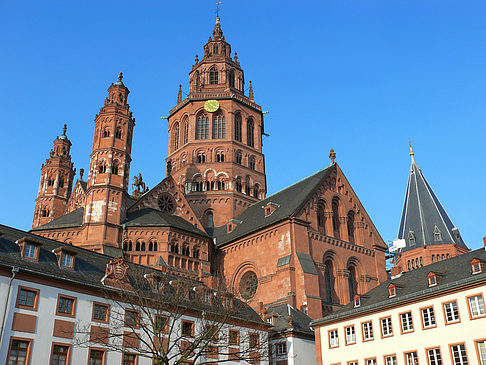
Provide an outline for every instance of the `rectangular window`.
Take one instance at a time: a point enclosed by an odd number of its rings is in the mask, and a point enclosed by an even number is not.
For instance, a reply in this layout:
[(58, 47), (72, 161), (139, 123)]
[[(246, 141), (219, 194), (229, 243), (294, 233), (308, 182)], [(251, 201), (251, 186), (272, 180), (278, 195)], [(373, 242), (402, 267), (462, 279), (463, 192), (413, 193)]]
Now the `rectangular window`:
[(159, 315), (156, 315), (155, 318), (155, 324), (154, 322), (155, 327), (156, 328), (154, 328), (156, 332), (161, 333), (159, 332), (166, 333), (168, 330), (168, 317), (163, 316)]
[(479, 365), (486, 365), (486, 340), (481, 340), (476, 342), (477, 350), (480, 362)]
[(486, 315), (483, 296), (481, 295), (475, 295), (477, 296), (469, 297), (468, 299), (470, 311), (471, 318), (475, 318), (480, 317)]
[(239, 331), (235, 330), (229, 330), (229, 345), (238, 345), (239, 343)]
[(17, 300), (17, 307), (26, 309), (37, 310), (37, 308), (38, 290), (29, 288), (19, 287), (18, 295)]
[(402, 332), (411, 332), (414, 330), (412, 316), (411, 312), (408, 312), (400, 314)]
[(18, 340), (12, 340), (8, 357), (7, 361), (7, 365), (27, 365), (27, 359), (30, 342), (26, 341)]
[(64, 365), (68, 364), (69, 346), (63, 345), (56, 345), (56, 343), (53, 347), (50, 363), (49, 365)]
[(105, 352), (101, 350), (98, 350), (90, 349), (89, 354), (89, 360), (88, 365), (103, 365)]
[(356, 343), (355, 328), (354, 326), (350, 326), (345, 328), (346, 338), (346, 344), (351, 344)]
[(440, 350), (440, 348), (435, 348), (431, 349), (428, 349), (427, 352), (428, 359), (429, 363), (429, 365), (442, 365), (442, 360)]
[(250, 334), (249, 339), (249, 344), (250, 348), (258, 348), (259, 344), (259, 335), (257, 334)]
[(382, 336), (385, 337), (392, 336), (393, 334), (392, 324), (391, 317), (381, 318), (381, 324)]
[(329, 345), (332, 349), (332, 347), (337, 347), (339, 346), (338, 333), (337, 329), (335, 330), (333, 330), (329, 331)]
[(138, 328), (140, 322), (139, 319), (139, 312), (132, 310), (126, 309), (125, 312), (125, 326), (133, 328)]
[(457, 303), (456, 301), (451, 301), (453, 302), (444, 303), (443, 306), (444, 309), (446, 322), (447, 324), (457, 322), (459, 321), (459, 315)]
[(389, 356), (385, 356), (385, 365), (397, 365), (397, 360), (395, 355), (387, 355)]
[(130, 354), (124, 353), (123, 356), (123, 361), (122, 365), (135, 365), (136, 363), (136, 355), (134, 354)]
[(62, 253), (64, 254), (61, 254), (61, 266), (64, 267), (70, 268), (72, 267), (73, 257), (72, 255), (66, 254)]
[(465, 345), (463, 344), (458, 344), (456, 345), (452, 345), (451, 347), (451, 351), (453, 363), (455, 365), (468, 365), (467, 353), (466, 352)]
[(350, 361), (346, 364), (349, 365), (358, 365), (358, 361)]
[(182, 332), (182, 336), (191, 337), (193, 336), (194, 323), (193, 322), (183, 321), (181, 330)]
[(424, 330), (426, 328), (436, 327), (435, 315), (433, 307), (426, 307), (428, 308), (424, 308), (421, 310), (422, 316), (422, 320)]
[(276, 350), (277, 356), (282, 356), (287, 354), (287, 346), (285, 342), (281, 343), (278, 343), (276, 346)]
[(372, 322), (370, 321), (371, 322), (366, 322), (362, 324), (363, 335), (363, 339), (364, 341), (373, 340), (373, 331)]
[(70, 316), (74, 316), (75, 312), (75, 298), (60, 295), (58, 298), (57, 313), (56, 312), (57, 315)]
[(376, 359), (374, 358), (370, 359), (366, 359), (365, 362), (366, 365), (377, 365)]
[(92, 318), (94, 321), (107, 322), (108, 322), (108, 312), (109, 306), (104, 304), (98, 303), (93, 303), (93, 311)]
[(414, 351), (414, 352), (405, 353), (405, 365), (417, 365), (419, 364), (418, 359), (417, 352)]
[(37, 247), (33, 245), (29, 244), (26, 243), (24, 246), (24, 256), (25, 258), (34, 259), (35, 261), (37, 252)]

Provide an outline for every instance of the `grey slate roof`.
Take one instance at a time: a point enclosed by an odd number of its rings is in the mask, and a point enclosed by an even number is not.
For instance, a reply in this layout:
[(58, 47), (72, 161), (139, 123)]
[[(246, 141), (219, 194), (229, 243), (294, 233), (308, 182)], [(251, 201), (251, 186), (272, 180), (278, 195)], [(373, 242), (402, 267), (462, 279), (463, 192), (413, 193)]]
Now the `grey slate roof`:
[(146, 208), (132, 212), (127, 215), (127, 219), (122, 223), (129, 227), (134, 227), (138, 226), (143, 227), (174, 227), (193, 233), (207, 237), (207, 234), (184, 219), (178, 216), (167, 214), (151, 208)]
[[(60, 280), (91, 288), (106, 289), (101, 281), (105, 274), (107, 265), (114, 258), (109, 256), (38, 236), (33, 234), (0, 224), (0, 267), (12, 268), (17, 266), (21, 271), (53, 280)], [(38, 261), (22, 259), (20, 252), (20, 248), (15, 241), (25, 237), (41, 243)], [(144, 266), (128, 263), (129, 267), (128, 272), (144, 274), (154, 273), (170, 280), (183, 280), (190, 286), (204, 285), (202, 283), (169, 274)], [(59, 267), (56, 255), (51, 251), (61, 247), (66, 247), (75, 254), (74, 270)], [(246, 304), (238, 300), (234, 304), (238, 306), (239, 313), (238, 317), (254, 323), (263, 324), (259, 315)]]
[[(398, 277), (388, 280), (366, 293), (361, 299), (361, 304), (359, 308), (354, 308), (354, 303), (350, 303), (338, 311), (331, 314), (323, 318), (312, 322), (312, 325), (318, 324), (322, 324), (366, 313), (372, 311), (381, 310), (399, 304), (405, 304), (410, 301), (434, 295), (454, 288), (468, 285), (472, 283), (486, 283), (486, 264), (482, 263), (482, 273), (476, 274), (472, 274), (471, 261), (476, 258), (482, 261), (486, 262), (486, 251), (484, 247), (452, 258), (421, 267), (412, 271), (404, 272)], [(436, 286), (429, 287), (427, 276), (431, 271), (438, 274), (437, 282)], [(389, 298), (388, 286), (393, 283), (397, 288), (395, 297)]]
[(38, 230), (53, 229), (63, 228), (78, 227), (82, 226), (84, 213), (84, 208), (79, 208), (73, 211), (50, 222), (38, 227), (32, 229), (30, 230), (34, 232)]
[[(232, 232), (227, 233), (226, 226), (216, 227), (214, 231), (217, 245), (220, 246), (255, 231), (283, 220), (297, 213), (322, 180), (335, 170), (335, 166), (331, 165), (314, 174), (250, 206), (236, 218), (241, 221)], [(271, 202), (279, 205), (273, 213), (266, 217), (262, 207)]]
[[(281, 303), (273, 306), (270, 306), (267, 310), (268, 314), (276, 313), (275, 314), (279, 315), (274, 319), (272, 331), (273, 330), (279, 333), (289, 331), (313, 336), (314, 332), (309, 325), (312, 319), (308, 315), (301, 311), (294, 308), (287, 303)], [(292, 319), (292, 327), (290, 330), (288, 319), (290, 316)]]
[[(459, 233), (458, 229), (454, 225), (432, 189), (425, 178), (421, 170), (416, 163), (413, 154), (411, 164), (404, 204), (401, 217), (398, 238), (406, 240), (406, 247), (401, 250), (406, 251), (420, 246), (429, 245), (456, 244), (462, 247), (467, 248)], [(415, 239), (415, 246), (410, 240), (411, 231)], [(434, 231), (440, 233), (440, 239), (434, 235)]]

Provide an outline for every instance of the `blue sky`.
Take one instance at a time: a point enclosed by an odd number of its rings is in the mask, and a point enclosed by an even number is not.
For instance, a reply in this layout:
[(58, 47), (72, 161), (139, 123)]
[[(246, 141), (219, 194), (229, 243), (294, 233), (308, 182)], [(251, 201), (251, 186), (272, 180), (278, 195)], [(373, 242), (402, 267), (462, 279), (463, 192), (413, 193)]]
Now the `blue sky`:
[[(415, 0), (255, 1), (227, 1), (221, 6), (221, 23), (226, 38), (238, 54), (247, 81), (253, 81), (256, 102), (269, 112), (265, 118), (266, 132), (271, 135), (263, 140), (269, 193), (273, 193), (327, 166), (330, 147), (336, 150), (337, 160), (385, 241), (396, 238), (410, 163), (407, 141), (412, 137), (416, 160), (470, 248), (480, 248), (485, 235), (486, 169), (485, 139), (486, 135), (486, 1)], [(150, 188), (165, 177), (165, 157), (167, 153), (167, 122), (160, 119), (175, 105), (179, 83), (188, 92), (188, 74), (196, 53), (200, 54), (214, 26), (215, 1), (16, 1), (0, 1), (1, 132), (0, 137), (0, 223), (23, 229), (30, 228), (40, 175), (40, 169), (64, 123), (68, 123), (68, 135), (73, 143), (72, 156), (76, 169), (88, 167), (95, 115), (103, 103), (109, 86), (123, 70), (125, 83), (130, 90), (129, 103), (136, 119), (131, 176), (141, 171)]]

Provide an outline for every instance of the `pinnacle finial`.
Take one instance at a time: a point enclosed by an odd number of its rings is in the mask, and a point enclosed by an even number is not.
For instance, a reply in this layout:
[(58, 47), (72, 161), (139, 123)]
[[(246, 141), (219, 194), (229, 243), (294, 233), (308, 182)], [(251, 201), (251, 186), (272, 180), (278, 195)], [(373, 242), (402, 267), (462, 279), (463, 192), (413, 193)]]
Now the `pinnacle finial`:
[(217, 12), (217, 18), (219, 18), (219, 5), (223, 2), (221, 1), (220, 1), (216, 3), (217, 9), (216, 14)]
[(123, 73), (121, 72), (120, 71), (118, 78), (118, 79), (121, 83), (123, 78)]
[(414, 141), (411, 139), (410, 138), (408, 142), (409, 144), (410, 150), (409, 154), (410, 156), (414, 156), (414, 152), (412, 148), (412, 144), (410, 144)]
[(221, 4), (221, 1), (217, 3), (217, 13), (215, 25), (213, 32), (213, 36), (215, 39), (218, 38), (222, 38), (223, 34), (221, 27), (219, 13), (219, 4)]
[(181, 87), (182, 87), (180, 83), (179, 88), (177, 100), (177, 103), (180, 103), (182, 100), (182, 91)]
[(62, 135), (66, 136), (67, 128), (67, 124), (64, 124), (63, 129), (63, 134)]
[(331, 148), (330, 151), (329, 158), (330, 158), (332, 163), (334, 164), (336, 156), (336, 152), (335, 154), (334, 149)]
[(254, 99), (253, 89), (252, 85), (252, 81), (250, 79), (249, 94), (249, 99), (253, 101)]

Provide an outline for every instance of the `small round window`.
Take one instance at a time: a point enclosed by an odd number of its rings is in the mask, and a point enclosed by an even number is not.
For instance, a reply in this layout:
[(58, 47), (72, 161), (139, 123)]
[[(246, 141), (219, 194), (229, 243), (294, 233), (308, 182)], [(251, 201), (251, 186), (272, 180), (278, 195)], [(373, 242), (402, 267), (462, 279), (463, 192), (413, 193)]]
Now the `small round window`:
[(158, 203), (159, 207), (161, 211), (168, 214), (172, 214), (174, 212), (175, 208), (175, 204), (172, 198), (169, 194), (165, 193), (159, 198)]
[(241, 277), (239, 285), (239, 290), (241, 297), (245, 299), (246, 300), (251, 299), (255, 294), (257, 290), (258, 286), (258, 279), (256, 275), (253, 271), (248, 271)]

